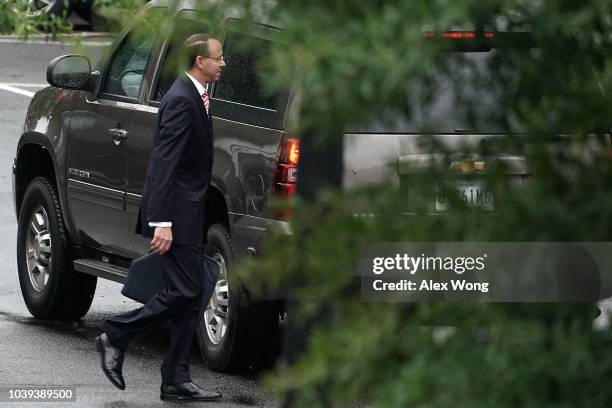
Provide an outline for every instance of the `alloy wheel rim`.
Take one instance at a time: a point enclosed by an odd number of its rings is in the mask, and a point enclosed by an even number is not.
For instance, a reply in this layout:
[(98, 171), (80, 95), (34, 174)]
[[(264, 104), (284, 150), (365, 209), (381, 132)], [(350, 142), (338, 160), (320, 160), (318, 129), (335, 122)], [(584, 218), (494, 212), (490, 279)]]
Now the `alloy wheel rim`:
[(33, 17), (39, 16), (43, 13), (47, 13), (53, 7), (57, 0), (30, 0), (28, 4), (27, 15), (30, 16), (35, 16)]
[(216, 252), (210, 256), (220, 264), (219, 276), (212, 295), (204, 311), (204, 323), (209, 340), (216, 345), (222, 342), (226, 334), (229, 311), (229, 287), (227, 281), (227, 269), (225, 261), (223, 257), (220, 253)]
[(26, 264), (29, 278), (33, 288), (37, 292), (42, 292), (48, 283), (52, 259), (51, 252), (51, 235), (49, 229), (49, 218), (45, 209), (39, 205), (33, 211), (29, 221), (27, 232), (25, 250)]

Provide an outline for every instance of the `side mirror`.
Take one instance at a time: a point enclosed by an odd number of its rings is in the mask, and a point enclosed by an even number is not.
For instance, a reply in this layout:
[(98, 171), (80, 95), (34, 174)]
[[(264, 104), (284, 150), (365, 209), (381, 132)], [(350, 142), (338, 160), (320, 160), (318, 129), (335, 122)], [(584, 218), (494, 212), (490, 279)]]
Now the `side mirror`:
[(75, 89), (93, 91), (92, 81), (90, 81), (91, 71), (91, 66), (90, 61), (87, 57), (78, 55), (63, 55), (52, 60), (49, 64), (47, 70), (47, 80), (49, 84), (55, 87), (67, 89)]

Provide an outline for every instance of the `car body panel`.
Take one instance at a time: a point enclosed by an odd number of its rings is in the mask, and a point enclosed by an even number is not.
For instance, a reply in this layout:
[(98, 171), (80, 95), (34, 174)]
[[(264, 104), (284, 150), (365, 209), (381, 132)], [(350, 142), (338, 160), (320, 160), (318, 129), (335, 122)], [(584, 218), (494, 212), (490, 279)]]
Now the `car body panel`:
[[(19, 173), (24, 171), (23, 167), (28, 164), (19, 162), (20, 155), (30, 146), (35, 146), (44, 150), (50, 158), (53, 165), (61, 206), (66, 218), (70, 218), (65, 191), (66, 170), (65, 163), (65, 145), (71, 118), (71, 112), (65, 110), (64, 104), (70, 102), (74, 97), (74, 92), (48, 87), (37, 92), (32, 99), (29, 106), (24, 125), (24, 130), (18, 142), (16, 156), (15, 177), (19, 177)], [(16, 185), (13, 193), (15, 198), (17, 212), (26, 189), (19, 190)], [(68, 231), (71, 236), (76, 236), (76, 232), (72, 227), (72, 223), (67, 223)]]
[(86, 98), (76, 100), (73, 106), (70, 132), (66, 145), (66, 158), (67, 174), (66, 193), (71, 215), (70, 220), (78, 234), (77, 242), (94, 249), (107, 250), (121, 248), (128, 239), (126, 216), (124, 209), (126, 183), (125, 176), (128, 161), (127, 150), (124, 143), (117, 144), (109, 133), (110, 129), (122, 129), (130, 134), (134, 104), (100, 98), (92, 102)]

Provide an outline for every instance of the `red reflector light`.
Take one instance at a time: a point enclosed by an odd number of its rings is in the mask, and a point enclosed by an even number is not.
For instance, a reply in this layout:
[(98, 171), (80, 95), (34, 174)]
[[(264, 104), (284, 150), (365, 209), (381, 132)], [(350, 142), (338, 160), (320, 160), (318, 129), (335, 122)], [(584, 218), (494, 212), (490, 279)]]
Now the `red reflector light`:
[(454, 39), (469, 39), (484, 38), (491, 39), (495, 37), (495, 32), (485, 32), (481, 33), (477, 32), (453, 31), (443, 32), (436, 32), (428, 31), (423, 33), (423, 37), (429, 39), (437, 38)]
[(476, 38), (476, 34), (472, 32), (445, 32), (441, 34), (443, 38), (461, 39), (464, 38)]

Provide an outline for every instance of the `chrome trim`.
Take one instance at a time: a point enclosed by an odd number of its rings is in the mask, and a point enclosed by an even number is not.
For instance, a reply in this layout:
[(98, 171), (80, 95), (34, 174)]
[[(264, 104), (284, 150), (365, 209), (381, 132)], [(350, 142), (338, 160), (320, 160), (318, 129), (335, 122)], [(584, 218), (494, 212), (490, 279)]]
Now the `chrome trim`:
[(124, 194), (125, 193), (121, 190), (114, 189), (97, 185), (95, 184), (84, 182), (82, 181), (69, 178), (67, 182), (71, 182), (74, 184), (78, 184), (90, 187), (94, 187), (93, 188), (107, 191), (112, 192)]
[[(119, 100), (113, 99), (109, 99), (103, 98), (103, 95), (107, 95), (112, 96), (108, 94), (101, 93), (99, 98), (94, 100), (90, 100), (88, 96), (86, 99), (86, 103), (102, 106), (109, 106), (127, 109), (135, 110), (137, 106), (141, 105), (136, 101), (135, 103), (129, 102), (124, 102)], [(116, 97), (121, 97), (120, 95)]]
[(243, 228), (252, 230), (262, 232), (266, 232), (267, 230), (267, 229), (263, 227), (253, 226), (240, 226)]
[(277, 132), (282, 132), (278, 129), (274, 129), (272, 128), (259, 126), (236, 121), (224, 118), (218, 117), (213, 115), (213, 119), (241, 125), (245, 126), (249, 126), (251, 128), (255, 128), (259, 129), (272, 131)]
[(90, 172), (78, 169), (72, 168), (68, 168), (68, 175), (76, 176), (89, 179), (90, 177)]
[(277, 110), (266, 108), (260, 107), (253, 105), (245, 104), (236, 102), (213, 97), (212, 99), (229, 103), (246, 107), (259, 109), (271, 112), (277, 112)]
[(159, 107), (152, 106), (148, 105), (138, 104), (138, 105), (135, 109), (136, 111), (143, 112), (158, 114)]
[(260, 232), (277, 231), (284, 234), (291, 235), (292, 231), (290, 222), (277, 220), (232, 212), (227, 213), (232, 217), (238, 217), (241, 219), (237, 222), (233, 222), (234, 227), (260, 231)]

